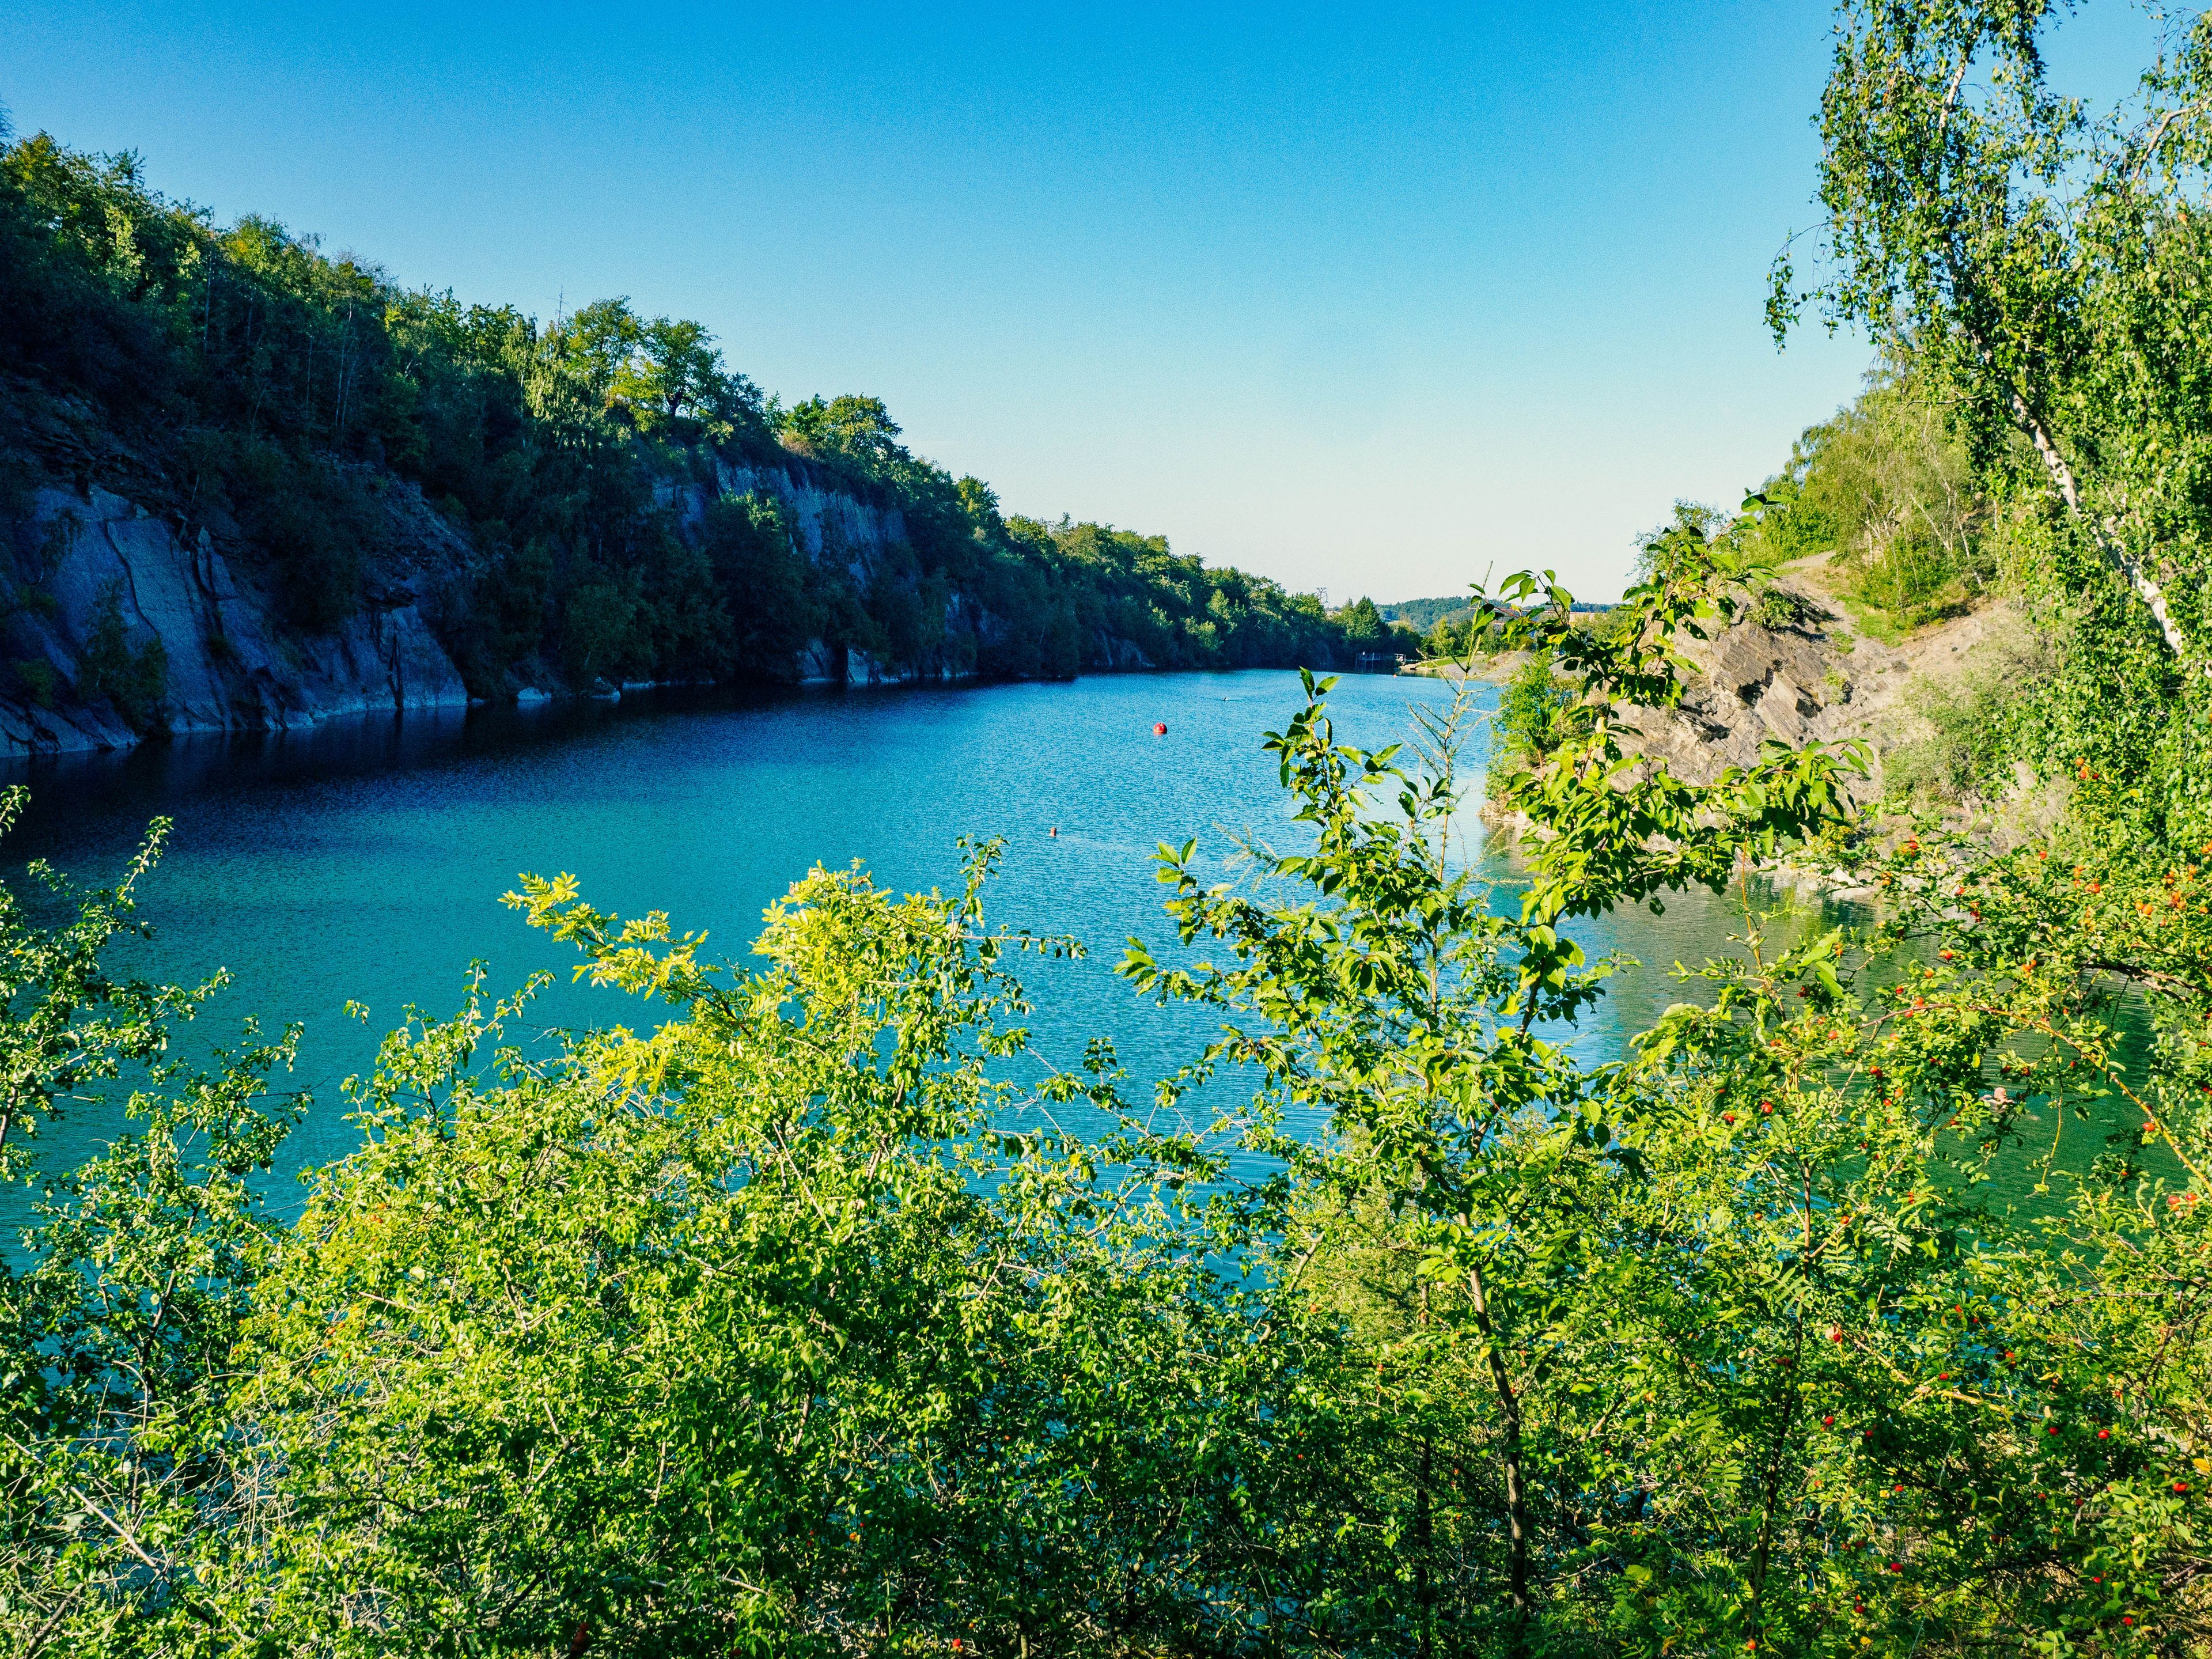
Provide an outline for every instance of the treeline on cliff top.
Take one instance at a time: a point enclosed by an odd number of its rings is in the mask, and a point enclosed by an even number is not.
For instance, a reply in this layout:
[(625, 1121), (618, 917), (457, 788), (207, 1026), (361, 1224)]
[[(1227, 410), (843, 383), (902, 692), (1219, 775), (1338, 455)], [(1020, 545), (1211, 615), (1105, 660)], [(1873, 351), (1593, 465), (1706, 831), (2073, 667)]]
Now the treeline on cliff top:
[[(374, 266), (252, 216), (228, 227), (148, 187), (136, 156), (78, 154), (40, 134), (0, 151), (0, 480), (15, 507), (41, 479), (108, 483), (266, 572), (300, 629), (326, 630), (362, 605), (392, 531), (375, 497), (389, 474), (413, 483), (466, 538), (471, 554), (447, 593), (443, 633), (472, 690), (496, 693), (519, 678), (727, 679), (787, 678), (811, 639), (927, 672), (1068, 676), (1098, 659), (1103, 640), (1125, 641), (1161, 668), (1330, 665), (1377, 647), (1390, 634), (1369, 606), (1330, 617), (1318, 598), (1171, 551), (1164, 537), (1005, 514), (990, 486), (913, 455), (882, 402), (860, 395), (782, 403), (727, 366), (703, 327), (605, 300), (551, 321), (398, 286)], [(721, 468), (787, 469), (901, 515), (905, 533), (854, 574), (849, 549), (807, 556), (784, 505), (768, 490), (723, 493)], [(711, 500), (702, 522), (684, 526), (669, 485), (702, 485)], [(981, 607), (983, 625), (950, 625), (957, 605)]]

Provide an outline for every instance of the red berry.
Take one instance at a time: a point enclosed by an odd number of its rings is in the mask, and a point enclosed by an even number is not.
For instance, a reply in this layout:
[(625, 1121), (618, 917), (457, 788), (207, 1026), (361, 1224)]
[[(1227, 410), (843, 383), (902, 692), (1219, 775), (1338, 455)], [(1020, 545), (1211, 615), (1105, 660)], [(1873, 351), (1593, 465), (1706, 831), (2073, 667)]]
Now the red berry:
[(2190, 1490), (2187, 1482), (2177, 1481), (2173, 1483), (2173, 1491), (2179, 1494), (2185, 1494)]
[(1723, 1114), (1723, 1122), (1732, 1125), (1736, 1120), (1736, 1115), (1731, 1112)]
[(1825, 1416), (1822, 1420), (1824, 1425), (1832, 1426), (1835, 1421), (1834, 1416), (1832, 1414)]

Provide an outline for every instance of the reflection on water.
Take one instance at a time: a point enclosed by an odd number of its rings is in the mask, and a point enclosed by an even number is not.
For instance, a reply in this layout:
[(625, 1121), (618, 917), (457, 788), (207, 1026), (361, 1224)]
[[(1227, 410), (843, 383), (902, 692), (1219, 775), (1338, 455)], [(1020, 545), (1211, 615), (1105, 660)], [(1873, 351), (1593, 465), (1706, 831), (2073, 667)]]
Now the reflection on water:
[[(292, 1168), (326, 1161), (353, 1144), (336, 1084), (370, 1063), (377, 1034), (410, 1004), (450, 1012), (470, 962), (487, 961), (495, 988), (548, 967), (561, 975), (538, 1007), (544, 1024), (639, 1023), (648, 1012), (568, 982), (568, 959), (497, 902), (520, 871), (575, 872), (593, 903), (627, 914), (658, 908), (741, 957), (769, 903), (811, 865), (864, 861), (883, 883), (907, 890), (951, 880), (963, 835), (1006, 837), (991, 911), (1009, 926), (1079, 936), (1094, 952), (1083, 963), (1030, 964), (1038, 1043), (1059, 1064), (1073, 1064), (1092, 1034), (1110, 1035), (1139, 1090), (1191, 1056), (1212, 1030), (1202, 1014), (1145, 1005), (1110, 971), (1129, 935), (1169, 945), (1151, 861), (1157, 842), (1193, 836), (1224, 876), (1232, 831), (1286, 838), (1290, 811), (1260, 742), (1299, 705), (1295, 674), (1257, 672), (1091, 678), (1068, 684), (890, 692), (663, 695), (608, 704), (335, 721), (309, 732), (179, 741), (121, 757), (75, 757), (17, 765), (33, 804), (8, 849), (11, 877), (35, 856), (87, 881), (112, 879), (154, 815), (174, 818), (172, 849), (143, 893), (157, 937), (124, 953), (132, 969), (181, 980), (231, 971), (215, 1021), (228, 1034), (244, 1013), (307, 1027), (297, 1079), (317, 1104), (287, 1151)], [(1613, 1058), (1669, 1004), (1692, 995), (1668, 970), (1717, 951), (1744, 921), (1734, 901), (1698, 891), (1571, 929), (1593, 959), (1616, 950), (1634, 957), (1575, 1041), (1587, 1059)], [(1413, 710), (1448, 702), (1449, 688), (1425, 679), (1346, 676), (1331, 700), (1340, 738), (1372, 748), (1413, 735)], [(45, 1155), (72, 1158), (113, 1132), (115, 1116), (90, 1111), (62, 1127)], [(1815, 903), (1778, 926), (1778, 938), (1863, 915)], [(1510, 890), (1510, 868), (1483, 848), (1471, 813), (1464, 854)], [(348, 999), (370, 1005), (368, 1027), (343, 1017)]]

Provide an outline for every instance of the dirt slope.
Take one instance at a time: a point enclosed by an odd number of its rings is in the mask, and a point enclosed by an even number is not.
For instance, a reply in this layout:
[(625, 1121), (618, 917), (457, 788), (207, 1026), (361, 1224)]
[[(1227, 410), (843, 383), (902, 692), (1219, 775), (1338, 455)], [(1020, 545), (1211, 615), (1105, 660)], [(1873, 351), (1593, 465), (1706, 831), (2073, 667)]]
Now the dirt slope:
[(1726, 767), (1750, 765), (1769, 738), (1790, 743), (1864, 741), (1875, 751), (1875, 775), (1857, 793), (1880, 793), (1881, 751), (1921, 726), (1907, 692), (1917, 682), (1942, 682), (1959, 677), (1978, 647), (2015, 638), (2025, 629), (2020, 614), (2009, 603), (1990, 600), (1888, 645), (1851, 627), (1844, 605), (1825, 581), (1824, 560), (1790, 566), (1775, 586), (1795, 602), (1798, 619), (1780, 628), (1742, 619), (1705, 641), (1686, 641), (1684, 653), (1698, 670), (1696, 681), (1677, 709), (1637, 711), (1641, 749), (1688, 781), (1705, 781)]

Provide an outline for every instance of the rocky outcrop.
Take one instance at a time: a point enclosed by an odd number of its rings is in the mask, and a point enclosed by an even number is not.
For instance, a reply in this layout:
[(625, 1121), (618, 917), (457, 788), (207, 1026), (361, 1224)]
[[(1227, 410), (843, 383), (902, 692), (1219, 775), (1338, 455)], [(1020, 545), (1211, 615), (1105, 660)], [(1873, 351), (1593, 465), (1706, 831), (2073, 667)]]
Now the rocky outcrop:
[(1122, 672), (1153, 669), (1155, 665), (1135, 642), (1100, 629), (1095, 635), (1091, 665), (1099, 670)]
[(1813, 569), (1793, 569), (1766, 603), (1704, 641), (1681, 637), (1676, 643), (1695, 672), (1678, 708), (1633, 711), (1638, 749), (1687, 781), (1707, 782), (1726, 768), (1753, 765), (1766, 740), (1836, 744), (1856, 739), (1868, 744), (1873, 770), (1856, 791), (1869, 799), (1881, 793), (1881, 749), (1914, 720), (1904, 705), (1904, 692), (1916, 679), (1950, 678), (1977, 647), (2017, 632), (2021, 623), (2010, 606), (1996, 603), (1936, 623), (1894, 647), (1852, 631)]
[[(776, 497), (787, 510), (802, 549), (809, 558), (818, 562), (826, 556), (842, 558), (854, 579), (864, 580), (884, 555), (908, 536), (903, 512), (898, 507), (863, 501), (847, 493), (824, 489), (802, 468), (717, 463), (717, 483), (725, 495), (757, 491)], [(686, 514), (692, 521), (705, 511), (706, 495), (702, 489), (692, 485), (687, 492)]]
[[(308, 632), (292, 623), (260, 567), (225, 556), (244, 539), (225, 514), (185, 532), (178, 503), (155, 489), (145, 500), (168, 503), (158, 513), (78, 473), (77, 488), (40, 487), (24, 513), (0, 524), (0, 754), (118, 748), (167, 734), (299, 727), (341, 715), (465, 707), (471, 699), (453, 657), (468, 647), (473, 550), (466, 538), (412, 486), (378, 470), (367, 492), (380, 511), (356, 613), (331, 631)], [(714, 480), (664, 479), (657, 497), (684, 533), (697, 532), (715, 495), (757, 491), (781, 502), (807, 557), (838, 568), (862, 591), (901, 566), (908, 530), (902, 509), (833, 487), (797, 457), (788, 465), (719, 463)], [(811, 641), (793, 667), (800, 684), (863, 686), (969, 679), (1007, 625), (964, 592), (947, 593), (936, 639), (909, 664), (893, 664), (833, 641)], [(483, 692), (529, 704), (571, 695), (616, 697), (635, 686), (568, 685), (558, 665), (533, 659)], [(1099, 630), (1082, 665), (1096, 672), (1153, 667), (1136, 643)]]
[[(373, 583), (363, 607), (331, 634), (306, 636), (287, 624), (274, 598), (237, 574), (204, 530), (186, 546), (168, 523), (108, 490), (94, 486), (82, 495), (51, 488), (38, 489), (16, 536), (0, 640), (9, 684), (0, 692), (0, 744), (14, 753), (124, 747), (155, 733), (289, 728), (350, 713), (463, 707), (469, 700), (459, 673), (432, 630), (412, 586), (404, 580)], [(434, 518), (416, 497), (396, 509)]]

